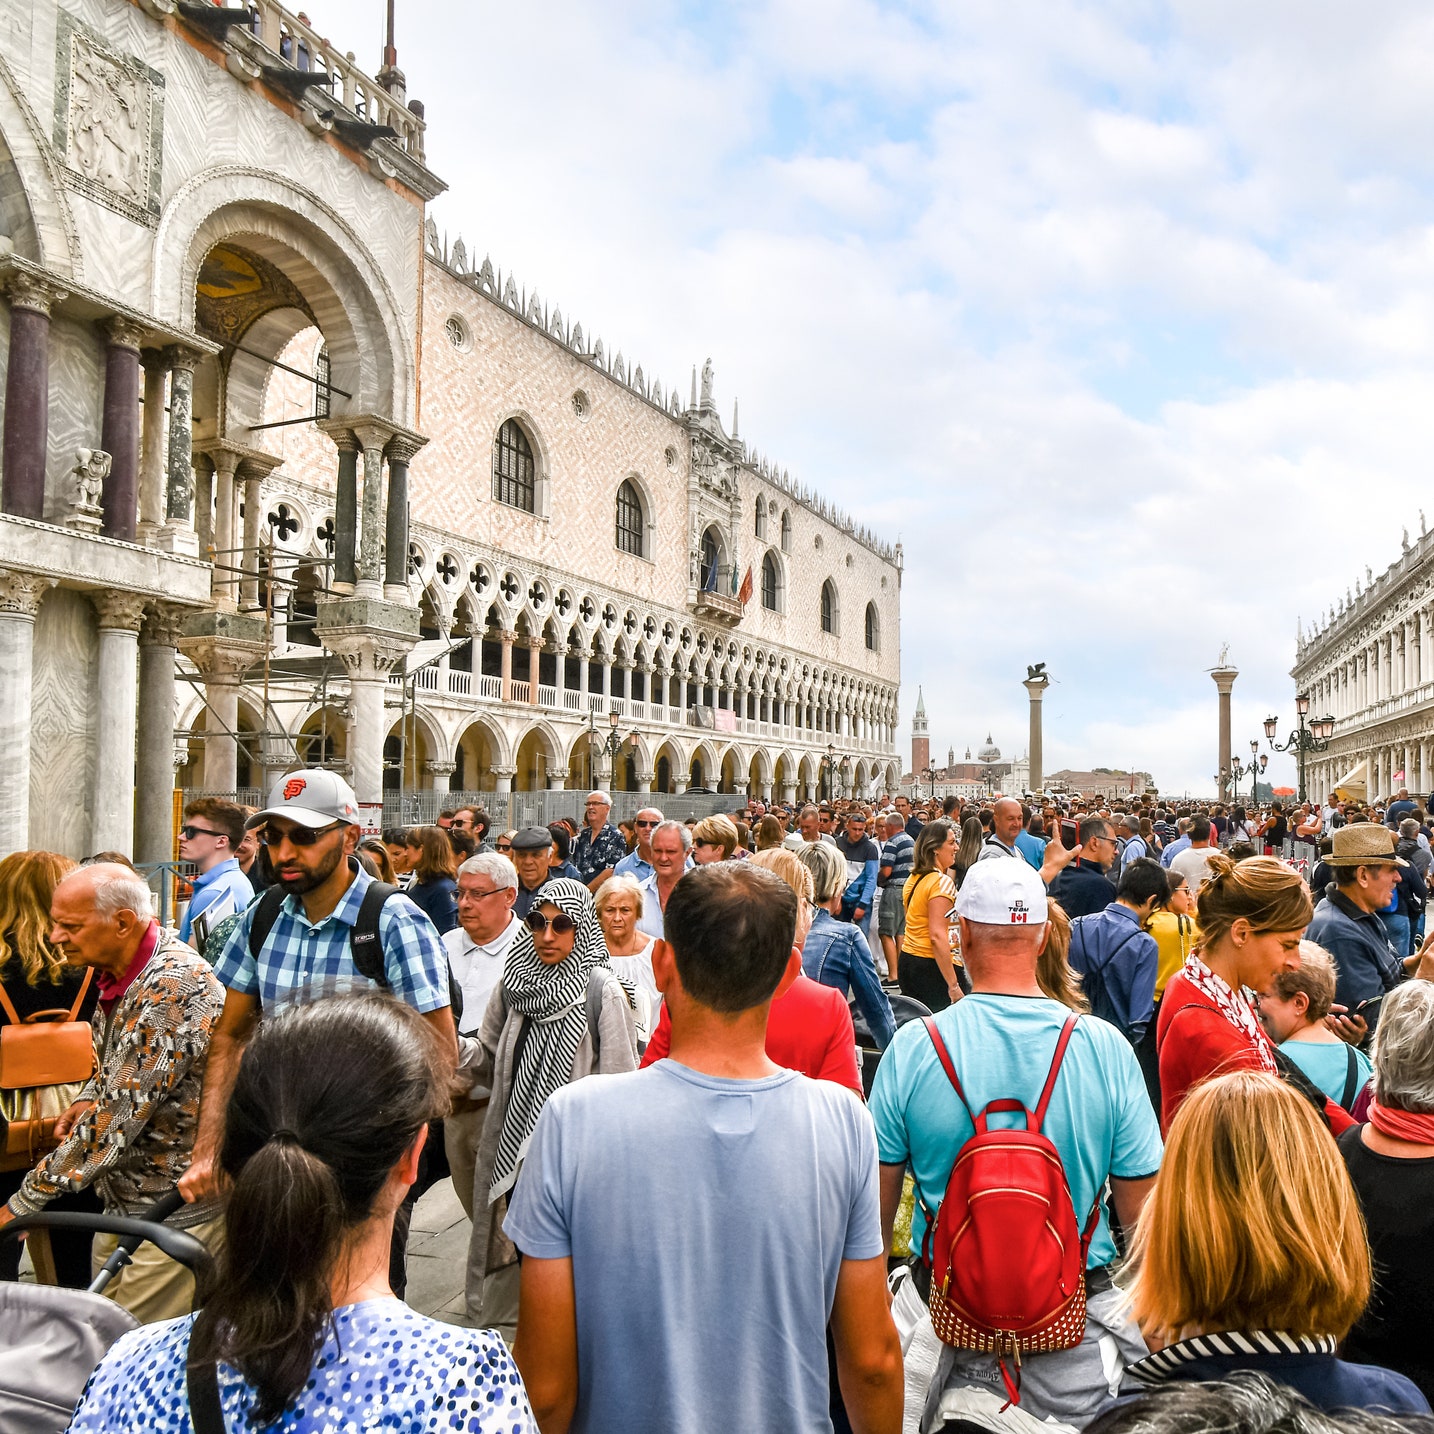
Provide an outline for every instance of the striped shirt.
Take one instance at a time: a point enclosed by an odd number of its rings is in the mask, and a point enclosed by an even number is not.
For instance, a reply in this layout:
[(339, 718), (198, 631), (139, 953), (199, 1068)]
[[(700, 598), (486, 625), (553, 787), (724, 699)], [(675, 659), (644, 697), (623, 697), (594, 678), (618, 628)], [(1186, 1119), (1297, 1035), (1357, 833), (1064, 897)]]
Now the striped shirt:
[(881, 884), (893, 886), (900, 892), (914, 867), (914, 839), (903, 830), (885, 842), (881, 850), (880, 867), (885, 868), (889, 866), (891, 870), (889, 877)]
[[(235, 928), (215, 963), (215, 973), (226, 988), (259, 997), (265, 1017), (286, 1006), (335, 995), (376, 989), (376, 985), (361, 974), (352, 960), (350, 937), (364, 894), (374, 879), (360, 869), (334, 911), (317, 923), (309, 923), (300, 898), (288, 894), (257, 959), (249, 951), (249, 936), (257, 905), (249, 909)], [(392, 993), (422, 1014), (450, 1006), (447, 959), (433, 923), (408, 897), (396, 893), (382, 907), (378, 924), (386, 977)]]

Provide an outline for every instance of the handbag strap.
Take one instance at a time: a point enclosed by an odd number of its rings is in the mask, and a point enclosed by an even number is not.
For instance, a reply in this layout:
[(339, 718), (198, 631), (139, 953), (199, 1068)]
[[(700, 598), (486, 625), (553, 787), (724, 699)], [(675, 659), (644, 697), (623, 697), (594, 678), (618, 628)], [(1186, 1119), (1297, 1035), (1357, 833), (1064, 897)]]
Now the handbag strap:
[(4, 987), (4, 983), (0, 981), (0, 1009), (3, 1009), (10, 1024), (15, 1025), (21, 1025), (19, 1016)]
[(1346, 1111), (1350, 1110), (1357, 1092), (1359, 1068), (1353, 1045), (1346, 1045), (1347, 1065), (1345, 1084), (1339, 1103)]
[(80, 987), (72, 1007), (67, 1012), (62, 1008), (34, 1013), (23, 1022), (2, 983), (0, 981), (0, 1006), (11, 1025), (19, 1026), (42, 1016), (65, 1015), (69, 1022), (76, 1022), (93, 977), (94, 967), (87, 967)]
[(69, 1019), (72, 1023), (78, 1020), (79, 1014), (92, 980), (95, 968), (87, 967), (81, 985), (69, 1014)]
[(186, 1364), (186, 1392), (191, 1424), (195, 1434), (228, 1434), (218, 1384), (216, 1362), (212, 1360), (198, 1361), (189, 1360)]

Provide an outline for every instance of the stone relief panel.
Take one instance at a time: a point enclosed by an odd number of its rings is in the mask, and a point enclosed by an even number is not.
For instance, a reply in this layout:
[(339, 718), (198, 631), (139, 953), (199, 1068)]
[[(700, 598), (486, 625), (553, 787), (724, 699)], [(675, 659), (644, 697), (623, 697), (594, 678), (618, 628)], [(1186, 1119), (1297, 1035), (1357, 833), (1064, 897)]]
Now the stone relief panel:
[(58, 18), (54, 144), (65, 163), (67, 181), (75, 188), (138, 221), (153, 224), (159, 215), (164, 93), (164, 77), (134, 57), (117, 54), (99, 34), (62, 10)]
[(34, 636), (32, 699), (29, 847), (60, 852), (78, 859), (87, 854), (92, 824), (92, 751), (94, 747), (98, 642), (96, 619), (90, 602), (78, 591), (57, 588), (48, 593), (39, 607)]

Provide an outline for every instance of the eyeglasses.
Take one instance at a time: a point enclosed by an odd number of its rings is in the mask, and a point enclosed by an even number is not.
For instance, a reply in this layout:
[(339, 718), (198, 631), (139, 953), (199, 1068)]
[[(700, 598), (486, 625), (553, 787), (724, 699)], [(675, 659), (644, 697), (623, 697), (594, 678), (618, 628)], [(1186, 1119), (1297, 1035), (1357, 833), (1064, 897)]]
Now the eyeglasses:
[(336, 822), (319, 829), (297, 826), (281, 829), (267, 826), (259, 835), (259, 840), (267, 847), (276, 847), (287, 841), (293, 846), (301, 847), (314, 845), (319, 839), (339, 829), (344, 824)]
[(539, 911), (531, 911), (524, 919), (525, 924), (529, 930), (535, 934), (551, 929), (552, 933), (559, 936), (564, 935), (575, 930), (575, 924), (572, 918), (561, 912), (548, 919)]
[(180, 828), (180, 836), (186, 840), (191, 840), (200, 835), (208, 835), (214, 837), (228, 836), (227, 834), (211, 829), (198, 827), (191, 824), (186, 824)]
[(466, 897), (473, 900), (484, 899), (498, 893), (501, 890), (506, 890), (509, 888), (495, 888), (480, 892), (476, 892), (460, 888), (457, 893), (457, 897), (460, 901)]
[(646, 821), (638, 820), (633, 824), (638, 828), (654, 828), (661, 823), (655, 821)]

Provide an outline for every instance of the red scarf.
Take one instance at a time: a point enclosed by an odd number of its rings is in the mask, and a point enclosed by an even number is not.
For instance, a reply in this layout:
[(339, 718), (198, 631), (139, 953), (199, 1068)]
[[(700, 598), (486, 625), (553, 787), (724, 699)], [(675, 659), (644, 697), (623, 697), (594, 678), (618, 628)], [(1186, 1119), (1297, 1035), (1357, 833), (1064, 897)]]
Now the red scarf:
[(1369, 1110), (1369, 1120), (1376, 1130), (1391, 1138), (1426, 1146), (1434, 1146), (1434, 1113), (1418, 1113), (1385, 1107), (1376, 1100), (1372, 1100)]
[(1186, 980), (1209, 1000), (1219, 1012), (1247, 1041), (1265, 1071), (1276, 1075), (1278, 1070), (1271, 1042), (1257, 1018), (1250, 998), (1242, 991), (1236, 992), (1204, 963), (1197, 954), (1192, 953), (1186, 960), (1182, 973)]

